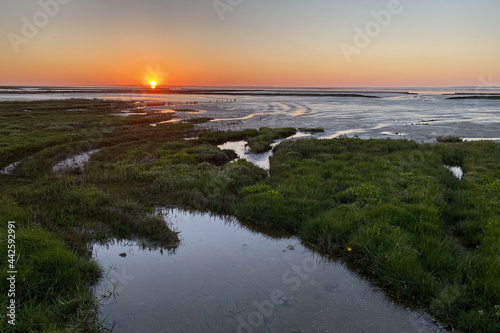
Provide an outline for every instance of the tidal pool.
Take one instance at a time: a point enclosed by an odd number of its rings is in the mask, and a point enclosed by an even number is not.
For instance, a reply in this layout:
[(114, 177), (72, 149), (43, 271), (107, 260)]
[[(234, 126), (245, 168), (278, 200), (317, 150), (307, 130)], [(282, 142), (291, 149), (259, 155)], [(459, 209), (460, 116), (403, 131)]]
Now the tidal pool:
[(92, 155), (100, 151), (100, 149), (95, 149), (87, 152), (83, 153), (67, 158), (67, 159), (60, 162), (53, 167), (53, 172), (56, 172), (62, 170), (71, 169), (84, 168), (85, 164), (90, 160), (91, 155)]
[(180, 233), (181, 243), (175, 250), (148, 249), (142, 241), (123, 241), (105, 245), (94, 245), (94, 256), (108, 273), (95, 288), (96, 297), (114, 292), (111, 297), (102, 299), (101, 318), (107, 328), (115, 327), (113, 332), (292, 332), (358, 332), (409, 333), (446, 332), (425, 315), (395, 304), (366, 280), (350, 270), (341, 262), (317, 253), (303, 245), (297, 238), (243, 224), (233, 219), (217, 217), (207, 214), (183, 212), (177, 209), (163, 209), (165, 220), (172, 228)]

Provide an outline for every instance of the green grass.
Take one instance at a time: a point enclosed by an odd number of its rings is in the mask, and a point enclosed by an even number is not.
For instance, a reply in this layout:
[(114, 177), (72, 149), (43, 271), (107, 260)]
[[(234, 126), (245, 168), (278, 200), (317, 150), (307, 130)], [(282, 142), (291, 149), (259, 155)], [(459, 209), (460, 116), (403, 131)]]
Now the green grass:
[[(88, 245), (91, 240), (105, 241), (112, 238), (144, 237), (161, 247), (175, 247), (178, 242), (177, 235), (166, 226), (163, 219), (153, 214), (153, 205), (140, 201), (140, 183), (136, 181), (137, 171), (121, 164), (118, 174), (102, 174), (100, 166), (87, 168), (85, 174), (80, 170), (52, 173), (52, 167), (64, 158), (100, 147), (104, 152), (124, 142), (141, 148), (147, 141), (151, 147), (172, 139), (179, 140), (193, 130), (192, 125), (183, 124), (153, 128), (148, 124), (166, 119), (164, 115), (118, 117), (111, 115), (126, 107), (126, 103), (91, 100), (1, 103), (0, 108), (0, 122), (3, 130), (0, 134), (0, 159), (3, 167), (14, 161), (21, 161), (12, 175), (0, 175), (2, 190), (0, 197), (1, 239), (5, 239), (7, 221), (16, 220), (16, 250), (20, 256), (16, 266), (18, 273), (16, 298), (18, 303), (16, 327), (6, 326), (6, 317), (2, 317), (0, 331), (31, 332), (46, 331), (90, 332), (98, 330), (95, 319), (97, 308), (97, 301), (93, 296), (90, 288), (101, 274), (100, 269), (92, 260)], [(117, 155), (101, 155), (101, 160), (114, 165), (113, 171), (117, 171), (120, 154), (128, 155), (127, 148), (115, 150)], [(6, 242), (1, 242), (2, 258), (2, 291), (7, 281), (5, 271)], [(139, 159), (136, 163), (147, 163), (149, 155), (145, 153), (132, 156)], [(113, 180), (109, 182), (100, 182), (103, 178)], [(139, 186), (132, 190), (126, 185)], [(2, 307), (8, 299), (2, 298)], [(131, 183), (122, 182), (128, 178)]]
[[(371, 140), (349, 139), (287, 141), (274, 148), (270, 174), (245, 160), (235, 160), (235, 151), (218, 149), (217, 145), (230, 141), (246, 140), (253, 152), (269, 151), (273, 141), (296, 134), (294, 128), (233, 131), (209, 131), (197, 129), (194, 123), (168, 123), (152, 127), (148, 124), (170, 119), (171, 115), (117, 117), (112, 115), (127, 104), (92, 100), (0, 103), (0, 169), (15, 161), (21, 161), (12, 175), (0, 175), (2, 190), (0, 197), (1, 238), (5, 239), (6, 221), (15, 220), (17, 224), (20, 280), (19, 297), (23, 304), (19, 309), (16, 332), (90, 332), (99, 330), (95, 321), (97, 302), (89, 289), (101, 273), (87, 248), (90, 241), (105, 242), (112, 238), (140, 237), (162, 247), (176, 247), (179, 239), (154, 212), (154, 206), (171, 205), (236, 216), (244, 222), (292, 232), (311, 245), (345, 259), (394, 296), (425, 309), (444, 323), (450, 323), (462, 332), (500, 332), (500, 145), (492, 142), (462, 142), (447, 140), (434, 144), (423, 144), (402, 140)], [(99, 147), (83, 170), (51, 171), (54, 165), (67, 157)], [(463, 167), (464, 175), (460, 182), (444, 165)], [(6, 253), (6, 242), (0, 242), (3, 257)], [(198, 135), (198, 140), (183, 140)], [(5, 272), (1, 280), (5, 288)]]
[(222, 144), (229, 141), (239, 141), (243, 140), (247, 141), (250, 151), (254, 153), (262, 153), (271, 150), (271, 144), (276, 140), (286, 138), (296, 134), (297, 130), (294, 128), (283, 128), (273, 129), (264, 127), (257, 130), (249, 129), (241, 131), (229, 131), (225, 132), (217, 131), (207, 132), (201, 133), (198, 139), (199, 142), (214, 144)]
[(283, 128), (273, 129), (264, 127), (259, 129), (259, 135), (252, 137), (247, 140), (251, 151), (255, 153), (262, 153), (271, 150), (271, 145), (275, 140), (280, 139), (286, 138), (295, 134), (298, 131), (294, 128)]
[[(500, 330), (499, 306), (500, 302), (500, 257), (492, 253), (499, 253), (500, 211), (499, 205), (500, 191), (500, 145), (486, 142), (436, 145), (432, 144), (419, 145), (413, 142), (381, 140), (337, 139), (333, 140), (302, 140), (284, 143), (275, 148), (275, 153), (271, 161), (271, 178), (257, 187), (263, 190), (242, 192), (243, 205), (238, 210), (238, 216), (270, 226), (295, 232), (304, 240), (348, 260), (396, 297), (408, 300), (427, 309), (445, 323), (451, 323), (463, 332), (496, 332)], [(458, 165), (464, 168), (465, 178), (459, 182), (442, 164)]]
[[(16, 250), (21, 256), (16, 265), (16, 318), (16, 325), (13, 331), (20, 332), (36, 332), (40, 331), (53, 332), (60, 331), (69, 332), (74, 330), (89, 332), (96, 331), (94, 320), (95, 301), (89, 291), (100, 275), (101, 270), (97, 263), (84, 257), (79, 257), (67, 249), (65, 243), (58, 239), (56, 235), (40, 229), (33, 229), (21, 228), (16, 231)], [(9, 288), (8, 286), (6, 261), (2, 261), (0, 280), (1, 289), (6, 292)], [(11, 331), (12, 326), (7, 324), (5, 316), (1, 317), (0, 330), (4, 332)], [(0, 251), (7, 254), (7, 242), (0, 242)], [(7, 297), (2, 297), (0, 303), (3, 309), (7, 308)], [(6, 239), (6, 231), (2, 230), (2, 239)]]
[(436, 140), (437, 142), (444, 143), (459, 143), (464, 141), (461, 138), (453, 136), (446, 136), (444, 137), (437, 137)]
[(322, 128), (298, 128), (299, 131), (309, 133), (322, 133), (326, 131)]

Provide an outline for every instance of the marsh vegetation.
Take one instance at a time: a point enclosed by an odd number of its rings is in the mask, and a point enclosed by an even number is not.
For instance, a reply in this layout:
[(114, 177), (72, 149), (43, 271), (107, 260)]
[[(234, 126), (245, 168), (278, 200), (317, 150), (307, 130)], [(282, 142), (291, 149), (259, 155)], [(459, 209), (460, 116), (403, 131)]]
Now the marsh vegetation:
[[(0, 108), (0, 169), (19, 161), (10, 174), (0, 174), (1, 238), (5, 239), (7, 221), (15, 220), (17, 224), (18, 264), (18, 332), (43, 331), (99, 331), (96, 321), (97, 302), (90, 289), (102, 273), (91, 259), (90, 242), (137, 237), (148, 239), (156, 246), (169, 248), (177, 246), (178, 238), (154, 212), (154, 206), (169, 205), (234, 216), (244, 221), (294, 233), (310, 245), (344, 258), (394, 296), (427, 310), (439, 320), (464, 332), (499, 332), (500, 325), (500, 145), (493, 142), (463, 142), (452, 138), (431, 145), (402, 140), (367, 140), (343, 138), (328, 140), (309, 139), (284, 142), (273, 148), (270, 173), (244, 160), (237, 160), (234, 151), (216, 147), (228, 141), (245, 140), (253, 152), (269, 151), (273, 141), (296, 134), (295, 128), (230, 131), (205, 131), (193, 124), (210, 120), (149, 125), (172, 119), (171, 113), (123, 117), (114, 116), (126, 103), (91, 100), (59, 101), (1, 103)], [(52, 168), (63, 159), (99, 148), (84, 168), (54, 172)], [(465, 174), (460, 181), (445, 166), (460, 166)], [(6, 271), (3, 266), (0, 275), (2, 290), (6, 287)], [(6, 242), (0, 242), (1, 255), (6, 256)], [(0, 306), (6, 307), (3, 297)]]

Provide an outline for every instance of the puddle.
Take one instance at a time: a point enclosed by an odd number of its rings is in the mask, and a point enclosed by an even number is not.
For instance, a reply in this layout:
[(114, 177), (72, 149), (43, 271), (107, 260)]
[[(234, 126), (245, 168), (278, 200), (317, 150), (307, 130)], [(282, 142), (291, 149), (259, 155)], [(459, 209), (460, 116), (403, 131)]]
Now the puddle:
[[(310, 133), (303, 132), (299, 132), (294, 135), (287, 138), (285, 140), (290, 140), (303, 138), (308, 137), (310, 137), (314, 134)], [(281, 143), (283, 140), (280, 140)]]
[(155, 127), (158, 125), (163, 124), (172, 123), (176, 123), (181, 121), (181, 119), (171, 119), (169, 120), (156, 123), (150, 124), (150, 126)]
[(405, 136), (408, 134), (396, 132), (391, 132), (385, 131), (380, 133), (383, 135), (392, 136)]
[(105, 326), (117, 332), (346, 332), (420, 333), (444, 332), (425, 315), (402, 308), (394, 304), (382, 293), (347, 268), (341, 263), (320, 255), (303, 246), (296, 238), (247, 227), (232, 219), (225, 219), (201, 213), (189, 213), (175, 210), (164, 210), (166, 221), (180, 232), (181, 243), (175, 251), (167, 252), (141, 249), (140, 242), (118, 242), (108, 246), (94, 245), (94, 256), (108, 273), (95, 288), (95, 295), (99, 296), (114, 289), (116, 295), (102, 300), (101, 311)]
[(144, 116), (148, 115), (148, 113), (142, 112), (124, 112), (120, 113), (116, 113), (111, 115), (124, 117), (133, 116)]
[(350, 134), (356, 134), (365, 132), (365, 130), (363, 129), (349, 129), (351, 130), (346, 130), (338, 131), (331, 135), (329, 135), (325, 137), (321, 137), (321, 139), (333, 139), (342, 136)]
[(460, 180), (462, 179), (463, 175), (464, 174), (462, 169), (460, 168), (462, 167), (454, 166), (444, 166), (453, 173), (455, 177), (459, 179)]
[(469, 142), (478, 141), (500, 141), (500, 138), (464, 138), (461, 140), (466, 141), (471, 141)]
[(0, 174), (9, 175), (11, 175), (17, 166), (20, 162), (19, 161), (17, 162), (12, 163), (4, 168), (5, 169), (0, 170)]
[(189, 114), (199, 114), (206, 113), (206, 110), (202, 110), (186, 109), (176, 109), (172, 111), (179, 113), (191, 115)]
[(78, 155), (76, 155), (58, 163), (58, 164), (54, 166), (52, 171), (55, 172), (63, 170), (70, 169), (83, 168), (85, 165), (89, 160), (91, 155), (101, 150), (99, 149), (95, 149)]
[(243, 117), (227, 118), (212, 119), (211, 122), (226, 121), (246, 120), (259, 116), (269, 116), (269, 113), (255, 113)]

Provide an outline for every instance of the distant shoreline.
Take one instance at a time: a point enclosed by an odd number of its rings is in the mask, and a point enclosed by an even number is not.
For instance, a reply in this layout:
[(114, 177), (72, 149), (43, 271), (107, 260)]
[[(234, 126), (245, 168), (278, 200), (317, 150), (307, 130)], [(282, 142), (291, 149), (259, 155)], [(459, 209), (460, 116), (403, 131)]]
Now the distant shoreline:
[(360, 94), (344, 93), (327, 93), (323, 94), (317, 93), (293, 93), (249, 92), (225, 91), (215, 91), (195, 90), (191, 91), (187, 90), (183, 91), (174, 91), (167, 89), (159, 89), (151, 90), (147, 89), (119, 90), (114, 89), (112, 90), (102, 89), (104, 90), (60, 90), (22, 91), (0, 91), (0, 94), (17, 94), (21, 95), (30, 94), (51, 94), (55, 93), (62, 94), (78, 93), (83, 94), (96, 94), (103, 93), (107, 94), (126, 93), (131, 94), (135, 93), (150, 94), (163, 94), (168, 95), (172, 94), (195, 95), (220, 95), (243, 96), (251, 95), (254, 96), (289, 96), (298, 97), (302, 96), (307, 97), (350, 97), (373, 98), (378, 98), (380, 97)]
[(148, 87), (134, 86), (127, 86), (119, 87), (113, 86), (107, 87), (103, 86), (67, 87), (56, 86), (52, 87), (33, 86), (29, 87), (25, 86), (0, 86), (0, 95), (57, 94), (132, 94), (159, 95), (174, 95), (178, 94), (187, 95), (215, 95), (238, 96), (257, 96), (308, 97), (344, 97), (371, 98), (375, 99), (381, 97), (378, 95), (435, 95), (450, 96), (449, 99), (460, 99), (471, 98), (500, 97), (500, 89), (488, 87), (472, 88), (404, 88), (400, 90), (393, 88), (295, 88), (250, 87), (248, 88), (240, 87), (230, 87), (226, 88), (218, 87), (210, 88), (212, 87), (159, 87), (152, 89)]

